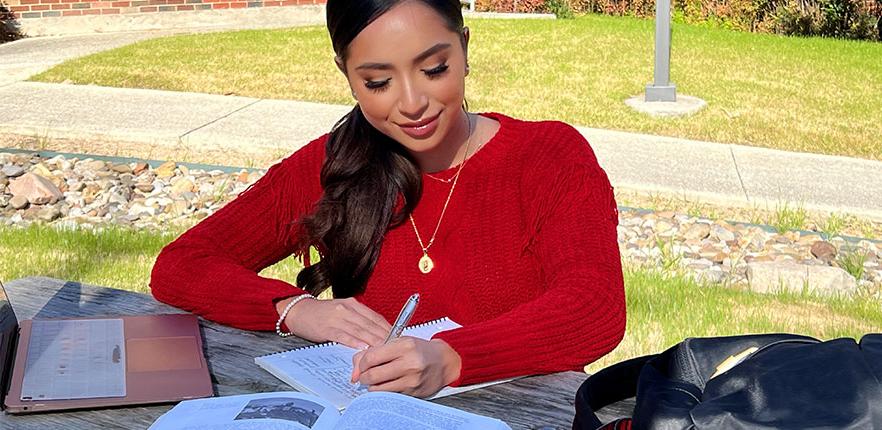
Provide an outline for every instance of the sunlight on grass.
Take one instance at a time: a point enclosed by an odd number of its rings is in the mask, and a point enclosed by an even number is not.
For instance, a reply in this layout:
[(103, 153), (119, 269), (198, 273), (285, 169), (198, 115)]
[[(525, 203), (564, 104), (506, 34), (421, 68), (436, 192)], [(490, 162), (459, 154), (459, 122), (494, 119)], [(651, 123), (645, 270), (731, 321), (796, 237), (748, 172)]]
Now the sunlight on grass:
[(864, 334), (879, 331), (882, 327), (882, 311), (877, 300), (859, 297), (820, 298), (804, 294), (784, 293), (772, 295), (757, 294), (732, 288), (703, 285), (681, 277), (665, 276), (661, 272), (626, 270), (625, 279), (628, 312), (626, 334), (621, 344), (610, 354), (586, 367), (592, 373), (604, 367), (631, 357), (659, 352), (689, 337), (723, 336), (750, 333), (788, 332), (808, 335), (822, 339), (845, 337), (859, 338)]
[[(622, 101), (641, 92), (652, 79), (653, 22), (648, 20), (587, 14), (574, 20), (467, 20), (472, 32), (467, 98), (473, 111), (498, 111), (526, 119), (557, 119), (580, 125), (801, 151), (882, 159), (882, 115), (879, 111), (877, 97), (882, 91), (882, 44), (818, 38), (791, 38), (674, 24), (671, 77), (679, 93), (702, 97), (710, 106), (692, 117), (676, 119), (653, 119), (628, 109)], [(147, 41), (65, 63), (33, 78), (42, 81), (162, 89), (349, 104), (353, 103), (344, 78), (334, 67), (329, 39), (322, 26), (287, 30), (233, 32), (170, 37)]]
[[(590, 367), (594, 370), (623, 359), (660, 351), (688, 337), (770, 332), (790, 332), (806, 334), (824, 339), (845, 336), (855, 337), (882, 329), (882, 310), (877, 299), (861, 296), (850, 298), (819, 298), (798, 294), (761, 295), (730, 288), (703, 286), (685, 278), (652, 271), (627, 269), (625, 275), (628, 315), (627, 332), (624, 340), (614, 352)], [(34, 225), (25, 229), (0, 227), (0, 251), (15, 258), (4, 258), (0, 264), (0, 279), (6, 281), (28, 276), (45, 276), (145, 293), (149, 293), (149, 273), (156, 256), (164, 245), (173, 240), (181, 231), (170, 231), (162, 233), (114, 228), (98, 233), (85, 230), (57, 230), (47, 226)], [(290, 257), (260, 272), (262, 276), (277, 278), (293, 283), (302, 264)]]

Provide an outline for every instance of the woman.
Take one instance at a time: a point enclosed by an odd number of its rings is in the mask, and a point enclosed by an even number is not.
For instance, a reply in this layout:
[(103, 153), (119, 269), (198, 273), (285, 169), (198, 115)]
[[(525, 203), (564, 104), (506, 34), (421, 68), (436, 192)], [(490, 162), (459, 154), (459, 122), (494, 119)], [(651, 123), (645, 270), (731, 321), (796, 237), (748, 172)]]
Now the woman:
[[(334, 341), (364, 350), (356, 355), (353, 379), (376, 390), (396, 391), (418, 396), (430, 395), (446, 385), (460, 385), (517, 376), (577, 369), (611, 351), (623, 337), (625, 315), (622, 276), (616, 238), (617, 212), (610, 184), (586, 141), (574, 128), (559, 122), (525, 122), (496, 113), (472, 114), (463, 109), (469, 33), (463, 26), (459, 0), (330, 0), (327, 4), (328, 27), (336, 55), (335, 62), (347, 80), (358, 105), (331, 130), (269, 170), (252, 188), (164, 248), (152, 272), (152, 291), (158, 299), (219, 322), (247, 329), (272, 330), (318, 342)], [(422, 295), (413, 323), (448, 316), (465, 327), (440, 333), (428, 341), (406, 337), (382, 344), (401, 306), (414, 291)], [(316, 246), (323, 258), (298, 274), (296, 285), (258, 276), (259, 271), (291, 254), (307, 256), (309, 247)], [(334, 300), (313, 300), (313, 296), (331, 287)]]

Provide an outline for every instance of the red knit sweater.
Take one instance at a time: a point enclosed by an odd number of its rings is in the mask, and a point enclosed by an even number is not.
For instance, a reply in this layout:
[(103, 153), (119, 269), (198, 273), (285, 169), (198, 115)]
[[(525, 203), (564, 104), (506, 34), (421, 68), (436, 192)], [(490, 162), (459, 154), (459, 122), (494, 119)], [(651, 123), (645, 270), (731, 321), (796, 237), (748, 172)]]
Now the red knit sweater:
[[(493, 113), (483, 115), (501, 122), (498, 133), (470, 158), (462, 173), (430, 252), (436, 268), (427, 275), (420, 272), (417, 264), (422, 252), (409, 221), (387, 232), (378, 261), (365, 290), (357, 299), (392, 322), (409, 295), (419, 291), (422, 299), (412, 323), (448, 316), (465, 327), (435, 335), (453, 347), (462, 358), (462, 373), (455, 385), (526, 375), (577, 369), (611, 351), (622, 339), (625, 323), (624, 289), (616, 236), (617, 212), (610, 184), (587, 142), (575, 129), (561, 122), (526, 122)], [(322, 136), (273, 167), (254, 186), (163, 249), (153, 267), (151, 286), (155, 298), (215, 321), (246, 329), (272, 330), (278, 317), (273, 300), (304, 293), (290, 283), (258, 276), (258, 272), (294, 252), (291, 223), (310, 211), (321, 194), (320, 173), (327, 136)], [(424, 242), (431, 236), (451, 185), (423, 176), (423, 195), (413, 215)], [(444, 178), (453, 177), (456, 167), (432, 175)]]

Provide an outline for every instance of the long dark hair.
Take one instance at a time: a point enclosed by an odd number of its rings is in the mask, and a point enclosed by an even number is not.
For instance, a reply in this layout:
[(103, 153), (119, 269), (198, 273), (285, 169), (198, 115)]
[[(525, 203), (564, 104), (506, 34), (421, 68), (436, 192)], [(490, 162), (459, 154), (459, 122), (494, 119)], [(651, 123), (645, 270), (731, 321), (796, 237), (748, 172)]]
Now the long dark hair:
[[(415, 161), (400, 144), (377, 130), (366, 120), (358, 104), (350, 112), (335, 124), (326, 143), (326, 157), (321, 172), (322, 195), (313, 213), (300, 220), (302, 227), (298, 253), (308, 252), (310, 245), (316, 246), (321, 255), (321, 261), (302, 270), (297, 277), (297, 285), (315, 295), (331, 286), (335, 298), (350, 297), (362, 292), (376, 264), (386, 230), (404, 222), (417, 204), (422, 191), (421, 172)], [(329, 0), (326, 5), (328, 27), (334, 51), (345, 65), (349, 44), (369, 24), (399, 3), (418, 0)], [(419, 0), (436, 11), (451, 31), (462, 33), (463, 21), (459, 0)]]

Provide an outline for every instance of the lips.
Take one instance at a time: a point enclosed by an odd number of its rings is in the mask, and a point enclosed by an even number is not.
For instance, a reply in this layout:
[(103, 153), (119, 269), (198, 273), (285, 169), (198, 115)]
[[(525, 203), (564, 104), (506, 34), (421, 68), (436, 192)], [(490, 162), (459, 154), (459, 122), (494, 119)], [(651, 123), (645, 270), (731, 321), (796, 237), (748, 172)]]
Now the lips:
[(403, 132), (413, 138), (419, 139), (420, 138), (424, 138), (432, 134), (437, 129), (440, 113), (432, 117), (424, 119), (419, 121), (407, 123), (397, 124)]

